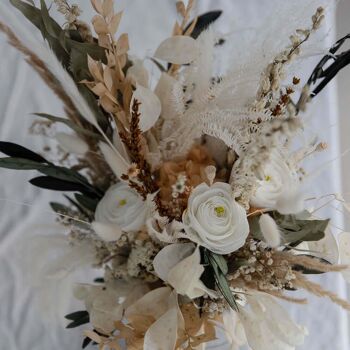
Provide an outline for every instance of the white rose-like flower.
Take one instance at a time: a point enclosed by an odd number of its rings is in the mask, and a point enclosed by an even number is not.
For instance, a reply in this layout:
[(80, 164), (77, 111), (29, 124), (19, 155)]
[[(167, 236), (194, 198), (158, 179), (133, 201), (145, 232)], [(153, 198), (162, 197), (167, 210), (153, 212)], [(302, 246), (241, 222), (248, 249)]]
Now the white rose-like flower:
[(100, 223), (116, 225), (122, 230), (127, 232), (130, 231), (137, 231), (141, 229), (146, 222), (147, 212), (147, 204), (138, 194), (135, 190), (129, 187), (126, 183), (121, 182), (110, 187), (98, 204), (95, 214), (95, 220)]
[(234, 200), (230, 184), (217, 182), (210, 187), (204, 183), (196, 187), (190, 195), (187, 208), (183, 214), (183, 219), (184, 227), (189, 239), (217, 254), (228, 254), (237, 250), (243, 246), (249, 233), (249, 227), (246, 214), (245, 209)]
[(253, 207), (275, 209), (279, 211), (283, 214), (290, 214), (302, 211), (302, 199), (299, 192), (300, 190), (300, 182), (296, 170), (292, 168), (279, 150), (274, 149), (271, 153), (268, 161), (260, 167), (256, 173), (258, 186), (256, 191), (250, 202)]

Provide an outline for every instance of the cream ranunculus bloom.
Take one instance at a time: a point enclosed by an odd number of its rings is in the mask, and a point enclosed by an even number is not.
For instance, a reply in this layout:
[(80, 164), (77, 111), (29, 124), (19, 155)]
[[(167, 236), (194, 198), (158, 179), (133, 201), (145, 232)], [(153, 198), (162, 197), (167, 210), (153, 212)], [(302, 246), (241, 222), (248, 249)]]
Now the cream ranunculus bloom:
[(205, 182), (195, 188), (189, 197), (188, 206), (183, 215), (183, 219), (184, 227), (189, 239), (217, 254), (228, 254), (234, 252), (244, 245), (249, 232), (249, 227), (246, 214), (245, 209), (234, 200), (231, 188), (229, 184), (219, 182), (209, 187)]
[(128, 186), (126, 183), (121, 182), (110, 187), (98, 205), (95, 214), (95, 221), (104, 224), (115, 225), (122, 230), (126, 232), (133, 231), (137, 231), (142, 228), (146, 221), (148, 209), (147, 202), (143, 201), (136, 191)]
[(281, 214), (292, 214), (300, 212), (303, 210), (303, 202), (302, 197), (300, 194), (300, 181), (297, 172), (292, 166), (290, 166), (280, 150), (274, 149), (271, 153), (268, 161), (260, 167), (256, 173), (257, 179), (257, 188), (255, 193), (251, 200), (251, 205), (260, 208), (266, 208), (278, 210)]

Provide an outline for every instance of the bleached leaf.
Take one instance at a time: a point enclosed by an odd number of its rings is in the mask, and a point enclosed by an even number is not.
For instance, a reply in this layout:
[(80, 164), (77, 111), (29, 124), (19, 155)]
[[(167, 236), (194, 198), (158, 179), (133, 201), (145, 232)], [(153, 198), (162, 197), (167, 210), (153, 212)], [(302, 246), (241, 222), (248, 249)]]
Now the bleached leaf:
[(116, 48), (118, 55), (122, 55), (127, 53), (129, 49), (129, 43), (128, 34), (126, 33), (122, 33), (117, 42)]
[(94, 60), (88, 55), (88, 67), (90, 72), (94, 78), (94, 79), (99, 81), (101, 82), (103, 81), (103, 77), (101, 73), (100, 66), (99, 68), (99, 63)]
[(92, 5), (96, 12), (99, 12), (97, 13), (102, 14), (103, 10), (102, 4), (101, 0), (91, 0)]
[(117, 225), (112, 225), (104, 223), (96, 222), (96, 221), (92, 223), (92, 227), (97, 235), (104, 241), (107, 242), (111, 242), (119, 240), (122, 234), (122, 230), (118, 227), (115, 226)]
[(113, 16), (110, 23), (109, 24), (109, 31), (114, 35), (117, 31), (122, 17), (123, 11), (119, 12)]
[(103, 16), (106, 17), (110, 15), (113, 11), (114, 4), (114, 0), (104, 0), (103, 3), (102, 8), (103, 12)]
[(139, 108), (140, 116), (140, 127), (141, 131), (145, 132), (154, 126), (158, 119), (160, 115), (161, 111), (161, 104), (157, 96), (149, 89), (142, 86), (138, 84), (131, 101), (130, 108), (132, 108), (134, 99), (141, 103)]
[(106, 143), (100, 142), (99, 146), (102, 153), (106, 161), (114, 173), (120, 179), (122, 175), (127, 173), (130, 166), (124, 158), (115, 150), (114, 150), (109, 146)]
[(100, 16), (94, 16), (92, 20), (92, 22), (94, 29), (97, 34), (108, 34), (109, 31), (108, 26), (105, 20)]
[(160, 278), (164, 281), (168, 281), (168, 277), (170, 270), (185, 258), (189, 256), (195, 249), (195, 245), (192, 243), (176, 243), (169, 245), (165, 246), (156, 256), (154, 259), (153, 264), (155, 271), (159, 278)]
[(190, 63), (196, 59), (199, 53), (198, 42), (192, 38), (188, 36), (174, 36), (167, 39), (162, 42), (155, 52), (154, 57), (174, 64), (185, 64)]
[(172, 308), (161, 316), (156, 322), (152, 324), (150, 328), (146, 331), (144, 341), (144, 350), (171, 350), (175, 349), (176, 342), (177, 338), (177, 332), (178, 314), (176, 308)]
[(84, 155), (89, 149), (89, 147), (86, 142), (81, 139), (76, 135), (71, 135), (66, 133), (60, 132), (58, 133), (57, 133), (55, 137), (62, 149), (69, 153), (71, 153), (79, 155)]

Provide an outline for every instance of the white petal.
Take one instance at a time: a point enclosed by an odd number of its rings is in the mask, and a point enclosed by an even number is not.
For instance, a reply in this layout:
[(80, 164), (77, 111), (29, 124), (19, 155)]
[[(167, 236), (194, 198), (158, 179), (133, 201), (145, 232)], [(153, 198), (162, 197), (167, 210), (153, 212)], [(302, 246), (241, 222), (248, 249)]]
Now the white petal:
[(342, 232), (338, 237), (339, 247), (340, 263), (342, 264), (349, 265), (349, 266), (346, 270), (342, 272), (342, 274), (344, 278), (347, 282), (350, 282), (350, 233), (348, 232)]
[(259, 225), (265, 241), (270, 247), (275, 248), (279, 246), (281, 242), (281, 239), (279, 230), (277, 225), (275, 221), (270, 215), (266, 214), (262, 214), (259, 219)]
[(177, 243), (166, 246), (158, 253), (154, 259), (153, 263), (155, 271), (159, 278), (160, 278), (164, 281), (168, 281), (168, 277), (170, 270), (180, 262), (186, 257), (188, 257), (194, 250), (196, 246), (192, 243)]
[(188, 36), (174, 36), (167, 39), (162, 42), (155, 52), (154, 57), (174, 64), (186, 64), (191, 62), (195, 60), (199, 54), (199, 50), (197, 41), (192, 38)]
[(95, 232), (103, 241), (107, 242), (111, 242), (119, 240), (122, 234), (122, 230), (115, 225), (97, 222), (96, 221), (92, 223), (92, 227)]
[(106, 143), (100, 142), (99, 146), (102, 153), (106, 161), (116, 176), (120, 179), (123, 174), (127, 174), (130, 165), (127, 162), (120, 154), (115, 151), (109, 146)]
[(89, 147), (86, 142), (81, 139), (76, 135), (71, 135), (66, 133), (60, 132), (55, 135), (56, 139), (63, 150), (69, 153), (71, 153), (79, 155), (84, 155), (89, 149)]
[(135, 99), (142, 104), (139, 106), (140, 117), (140, 129), (144, 132), (150, 129), (157, 121), (160, 115), (161, 111), (161, 105), (160, 101), (156, 95), (149, 89), (142, 86), (138, 84), (136, 89), (133, 95), (132, 100), (130, 106), (130, 114), (132, 111), (133, 102)]
[(178, 313), (176, 308), (172, 308), (164, 314), (154, 323), (151, 326), (147, 331), (145, 335), (144, 342), (144, 350), (171, 350), (175, 349), (176, 342), (177, 338), (177, 333)]

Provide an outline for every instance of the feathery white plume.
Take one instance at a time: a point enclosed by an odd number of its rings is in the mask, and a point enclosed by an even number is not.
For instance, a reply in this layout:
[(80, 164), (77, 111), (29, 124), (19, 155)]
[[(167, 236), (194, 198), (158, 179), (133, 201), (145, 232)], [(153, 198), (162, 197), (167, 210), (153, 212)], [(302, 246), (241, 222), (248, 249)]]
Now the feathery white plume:
[(278, 247), (281, 243), (281, 239), (279, 230), (277, 225), (275, 221), (270, 215), (266, 214), (262, 214), (259, 220), (259, 225), (265, 241), (269, 246), (274, 248)]

